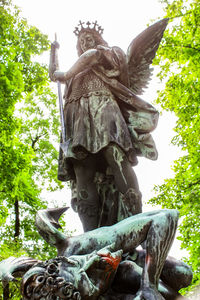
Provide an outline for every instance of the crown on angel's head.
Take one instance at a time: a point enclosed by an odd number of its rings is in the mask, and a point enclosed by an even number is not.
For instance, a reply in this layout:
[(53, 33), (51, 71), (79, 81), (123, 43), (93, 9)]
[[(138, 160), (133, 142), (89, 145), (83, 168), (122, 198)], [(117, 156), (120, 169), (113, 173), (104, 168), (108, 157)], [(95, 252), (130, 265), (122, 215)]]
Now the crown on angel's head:
[[(88, 21), (87, 23), (79, 21), (78, 27), (75, 27), (74, 34), (78, 37), (84, 32), (96, 33), (100, 35), (102, 35), (102, 34), (104, 30), (101, 26), (98, 25), (97, 21), (93, 22), (92, 23)], [(86, 24), (86, 27), (82, 25)]]

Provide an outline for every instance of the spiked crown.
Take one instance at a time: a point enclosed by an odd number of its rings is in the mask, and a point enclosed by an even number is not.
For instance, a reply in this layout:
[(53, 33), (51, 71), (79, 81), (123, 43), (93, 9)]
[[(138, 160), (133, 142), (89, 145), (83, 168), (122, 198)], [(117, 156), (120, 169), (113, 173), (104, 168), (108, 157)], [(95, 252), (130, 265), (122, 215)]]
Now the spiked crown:
[[(92, 23), (88, 21), (87, 23), (79, 21), (79, 23), (77, 27), (75, 27), (74, 34), (78, 37), (84, 32), (88, 32), (98, 34), (101, 36), (104, 30), (101, 26), (98, 25), (97, 21), (93, 22)], [(86, 27), (82, 25), (84, 25), (85, 23)]]

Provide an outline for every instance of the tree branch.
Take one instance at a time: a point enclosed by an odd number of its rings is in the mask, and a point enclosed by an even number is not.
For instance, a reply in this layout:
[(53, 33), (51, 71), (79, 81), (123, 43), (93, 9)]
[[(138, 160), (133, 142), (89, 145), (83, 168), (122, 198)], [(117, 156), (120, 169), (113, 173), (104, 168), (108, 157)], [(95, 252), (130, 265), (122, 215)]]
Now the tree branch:
[(46, 134), (47, 136), (47, 131), (46, 133), (39, 135), (37, 135), (33, 140), (31, 136), (32, 145), (31, 143), (32, 150), (33, 149), (35, 149), (35, 145), (41, 137), (45, 136)]
[(172, 44), (167, 43), (166, 45), (159, 47), (162, 48), (167, 48), (171, 46), (172, 47), (173, 46), (174, 47), (183, 48), (187, 48), (200, 52), (200, 49), (198, 48), (193, 47), (190, 45), (178, 45), (174, 44), (170, 43)]
[(42, 136), (36, 136), (35, 139), (32, 139), (31, 137), (32, 142), (31, 146), (33, 150), (35, 147), (35, 145), (40, 138)]
[(9, 300), (9, 293), (10, 295), (9, 290), (9, 284), (8, 284), (4, 287), (3, 288), (3, 299), (5, 300)]
[(15, 239), (19, 237), (20, 233), (20, 225), (19, 210), (19, 202), (17, 199), (14, 204), (15, 216), (15, 230), (14, 237)]
[(174, 18), (178, 18), (191, 14), (193, 11), (192, 10), (185, 13), (186, 14), (182, 14), (172, 17), (166, 17), (169, 18), (171, 20), (176, 19)]

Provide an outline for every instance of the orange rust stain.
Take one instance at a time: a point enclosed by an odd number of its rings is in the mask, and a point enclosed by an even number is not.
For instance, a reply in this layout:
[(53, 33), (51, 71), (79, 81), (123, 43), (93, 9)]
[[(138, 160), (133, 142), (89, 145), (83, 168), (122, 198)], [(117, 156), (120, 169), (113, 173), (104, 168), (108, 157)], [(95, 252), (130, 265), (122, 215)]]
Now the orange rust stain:
[(152, 259), (151, 255), (147, 254), (145, 260), (145, 264), (146, 262), (147, 267), (152, 263)]
[(103, 260), (105, 260), (107, 262), (107, 266), (106, 266), (104, 275), (105, 275), (104, 279), (107, 285), (109, 283), (109, 279), (111, 275), (117, 268), (121, 260), (121, 257), (120, 256), (114, 257), (110, 254), (109, 253), (107, 254), (102, 254), (98, 255), (101, 256)]
[(108, 254), (99, 255), (103, 258), (101, 259), (104, 259), (112, 268), (112, 269), (116, 270), (121, 260), (121, 257), (120, 256), (116, 257), (115, 258), (111, 256), (112, 255), (108, 253)]

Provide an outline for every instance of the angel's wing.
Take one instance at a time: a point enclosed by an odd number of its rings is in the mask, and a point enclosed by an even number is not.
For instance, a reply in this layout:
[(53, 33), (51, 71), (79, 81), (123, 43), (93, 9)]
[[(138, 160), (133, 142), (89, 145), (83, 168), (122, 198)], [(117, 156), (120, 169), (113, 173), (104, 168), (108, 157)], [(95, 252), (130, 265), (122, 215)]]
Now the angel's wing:
[(25, 273), (35, 264), (39, 262), (39, 260), (31, 259), (33, 258), (23, 257), (18, 257), (20, 258), (13, 257), (9, 257), (9, 258), (4, 260), (0, 262), (0, 279), (2, 282), (4, 287), (5, 286), (10, 282), (8, 281), (14, 281), (16, 277), (22, 277), (24, 273)]
[(129, 72), (130, 88), (135, 94), (142, 94), (144, 89), (147, 85), (149, 81), (152, 74), (152, 70), (153, 70), (150, 66), (158, 48), (169, 19), (166, 18), (161, 20), (150, 26), (137, 36), (131, 43), (128, 48), (127, 52), (128, 72)]

